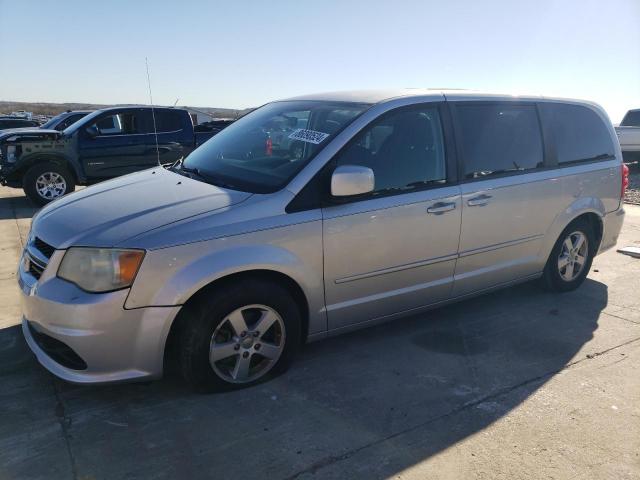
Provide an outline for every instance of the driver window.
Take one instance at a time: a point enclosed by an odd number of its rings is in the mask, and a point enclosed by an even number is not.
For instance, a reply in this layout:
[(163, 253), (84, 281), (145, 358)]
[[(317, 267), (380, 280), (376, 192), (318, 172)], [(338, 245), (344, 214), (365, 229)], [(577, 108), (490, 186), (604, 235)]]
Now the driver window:
[(419, 108), (401, 109), (386, 115), (375, 121), (358, 134), (354, 141), (338, 154), (337, 165), (357, 165), (369, 167), (373, 170), (375, 177), (374, 193), (386, 193), (397, 190), (408, 191), (433, 183), (445, 183), (446, 177), (444, 143), (438, 109), (434, 107), (428, 108)]
[(96, 121), (94, 125), (98, 130), (100, 136), (115, 135), (124, 135), (140, 133), (139, 128), (139, 122), (136, 114), (132, 112), (126, 112), (103, 117)]

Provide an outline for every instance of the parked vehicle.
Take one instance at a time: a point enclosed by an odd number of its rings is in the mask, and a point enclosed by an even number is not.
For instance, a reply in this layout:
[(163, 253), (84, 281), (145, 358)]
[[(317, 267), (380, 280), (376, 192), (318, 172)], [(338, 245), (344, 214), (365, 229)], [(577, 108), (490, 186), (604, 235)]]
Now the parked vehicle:
[[(62, 131), (41, 129), (0, 132), (0, 182), (4, 185), (23, 188), (27, 196), (35, 203), (43, 205), (74, 190), (77, 184), (90, 184), (114, 177), (149, 168), (160, 164), (170, 164), (187, 155), (198, 145), (213, 136), (215, 132), (195, 132), (189, 113), (184, 109), (140, 107), (115, 107), (94, 111)], [(154, 118), (157, 134), (154, 133)]]
[(5, 130), (18, 128), (31, 127), (37, 127), (39, 126), (38, 122), (21, 117), (7, 116), (0, 116), (0, 132)]
[(194, 130), (197, 132), (213, 132), (218, 133), (225, 128), (235, 121), (231, 119), (215, 119), (213, 120), (207, 121), (194, 126)]
[(92, 110), (82, 110), (74, 111), (68, 110), (50, 119), (42, 125), (41, 124), (40, 128), (45, 129), (49, 129), (53, 130), (62, 131), (70, 126), (77, 121), (86, 116), (92, 112)]
[[(160, 377), (172, 351), (185, 379), (196, 388), (207, 391), (249, 385), (283, 371), (302, 344), (536, 278), (556, 293), (572, 290), (583, 284), (595, 255), (615, 245), (623, 222), (624, 171), (614, 130), (603, 109), (592, 103), (533, 97), (515, 97), (412, 90), (318, 95), (270, 103), (236, 121), (172, 169), (156, 168), (96, 185), (48, 204), (34, 217), (19, 269), (24, 336), (41, 363), (58, 377), (77, 383), (100, 383)], [(293, 148), (259, 152), (254, 147), (255, 133), (294, 116), (296, 127), (289, 135)]]
[(624, 117), (619, 127), (616, 127), (616, 131), (624, 158), (628, 162), (640, 160), (640, 109), (633, 110), (629, 110)]

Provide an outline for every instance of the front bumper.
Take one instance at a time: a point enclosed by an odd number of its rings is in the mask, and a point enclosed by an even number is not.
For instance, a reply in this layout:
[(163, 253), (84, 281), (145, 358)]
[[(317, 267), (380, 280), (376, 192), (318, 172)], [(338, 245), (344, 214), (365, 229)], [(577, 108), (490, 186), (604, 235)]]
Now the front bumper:
[[(22, 327), (26, 341), (42, 365), (58, 377), (73, 383), (110, 383), (146, 378), (159, 378), (162, 374), (165, 342), (172, 322), (179, 310), (180, 306), (139, 308), (127, 310), (124, 306), (129, 289), (101, 294), (94, 294), (83, 291), (74, 285), (55, 276), (64, 251), (55, 251), (39, 279), (27, 270), (21, 260), (18, 272), (23, 318)], [(74, 362), (66, 361), (46, 346), (51, 345), (65, 347), (82, 360)]]
[(14, 165), (0, 162), (0, 185), (12, 187), (16, 188), (21, 187), (21, 182), (18, 174)]

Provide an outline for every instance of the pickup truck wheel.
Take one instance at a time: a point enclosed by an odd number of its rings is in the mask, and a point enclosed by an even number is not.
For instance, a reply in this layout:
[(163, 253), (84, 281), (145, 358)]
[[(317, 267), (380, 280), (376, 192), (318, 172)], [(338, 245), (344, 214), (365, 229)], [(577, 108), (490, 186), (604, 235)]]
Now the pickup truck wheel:
[(205, 392), (221, 391), (249, 386), (266, 380), (286, 370), (300, 344), (300, 313), (297, 304), (287, 289), (279, 285), (256, 279), (243, 281), (222, 287), (184, 307), (185, 322), (180, 337), (180, 369), (183, 377), (196, 391)]
[(39, 205), (44, 205), (66, 194), (75, 190), (75, 182), (72, 174), (65, 168), (59, 165), (47, 162), (48, 163), (37, 164), (31, 167), (25, 174), (23, 178), (23, 189), (27, 197), (33, 202)]
[(567, 226), (556, 242), (545, 267), (543, 277), (543, 285), (547, 290), (559, 292), (571, 291), (579, 287), (584, 281), (591, 267), (596, 251), (596, 241), (590, 223), (580, 219)]

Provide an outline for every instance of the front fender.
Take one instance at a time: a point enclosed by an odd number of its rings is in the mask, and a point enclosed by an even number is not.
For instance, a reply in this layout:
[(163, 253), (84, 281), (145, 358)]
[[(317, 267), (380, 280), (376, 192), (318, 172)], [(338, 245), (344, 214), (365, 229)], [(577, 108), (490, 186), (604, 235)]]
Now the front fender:
[(46, 162), (50, 162), (68, 167), (79, 181), (84, 181), (84, 173), (77, 159), (65, 152), (37, 152), (24, 155), (21, 156), (16, 163), (15, 170), (24, 172), (37, 163)]
[(249, 271), (264, 270), (286, 275), (297, 284), (305, 295), (309, 309), (309, 333), (326, 330), (326, 316), (324, 310), (324, 298), (322, 244), (322, 224), (320, 220), (236, 236), (227, 237), (162, 249), (148, 251), (125, 303), (125, 309), (152, 306), (183, 305), (197, 292), (210, 283), (233, 274)]
[(580, 197), (568, 206), (559, 214), (556, 217), (546, 233), (539, 254), (539, 259), (541, 267), (543, 268), (557, 240), (562, 232), (573, 220), (582, 215), (589, 213), (595, 214), (601, 223), (603, 218), (606, 213), (606, 208), (603, 202), (599, 198), (593, 197)]
[(140, 301), (149, 305), (181, 305), (202, 288), (214, 281), (236, 273), (253, 270), (267, 270), (285, 274), (298, 283), (302, 280), (297, 273), (305, 267), (302, 262), (291, 253), (280, 247), (265, 245), (252, 247), (244, 246), (210, 253), (194, 260), (182, 266), (174, 272), (146, 302), (139, 297), (137, 291), (133, 291), (126, 303), (126, 308), (134, 308), (148, 305), (139, 305)]

